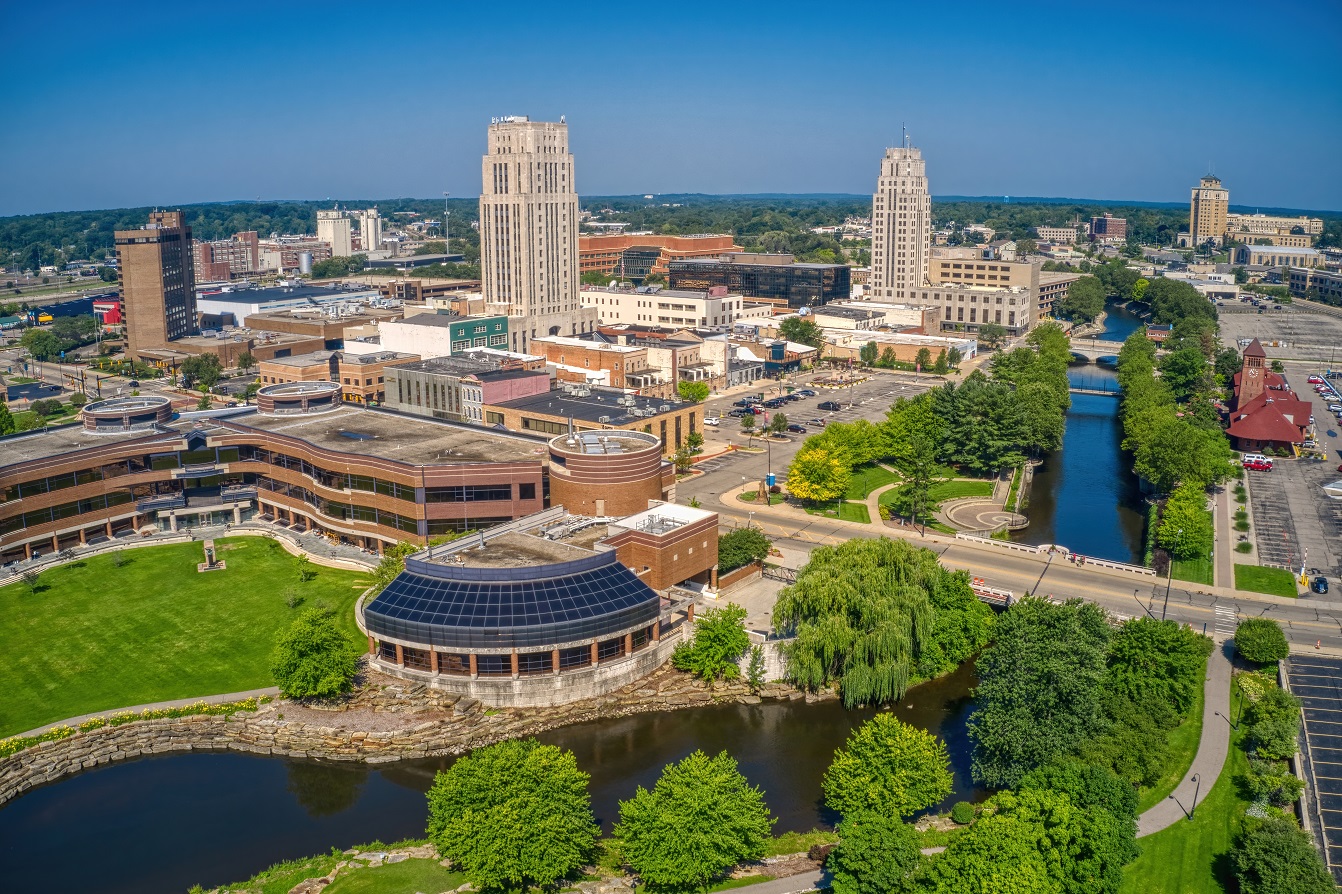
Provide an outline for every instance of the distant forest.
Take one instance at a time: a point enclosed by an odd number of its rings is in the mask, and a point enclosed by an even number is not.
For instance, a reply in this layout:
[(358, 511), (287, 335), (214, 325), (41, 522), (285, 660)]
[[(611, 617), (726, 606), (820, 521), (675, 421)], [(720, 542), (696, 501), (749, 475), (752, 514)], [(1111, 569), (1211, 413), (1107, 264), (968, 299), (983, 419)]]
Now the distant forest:
[[(594, 196), (581, 199), (584, 209), (594, 212), (612, 209), (600, 219), (628, 221), (636, 228), (671, 234), (731, 233), (746, 250), (791, 253), (806, 261), (867, 263), (867, 246), (809, 232), (812, 227), (842, 223), (847, 216), (869, 217), (872, 202), (868, 196), (836, 195), (752, 195), (746, 196), (660, 195), (649, 201), (640, 196)], [(1030, 238), (1033, 226), (1057, 226), (1107, 212), (1127, 219), (1130, 239), (1151, 244), (1169, 244), (1188, 218), (1185, 206), (1039, 199), (993, 200), (963, 197), (933, 198), (933, 214), (935, 226), (981, 224), (994, 228), (1000, 238)], [(114, 250), (113, 231), (143, 226), (151, 207), (77, 212), (61, 212), (0, 218), (0, 265), (35, 270), (42, 265), (108, 257)], [(333, 206), (330, 200), (214, 203), (182, 206), (197, 239), (221, 239), (239, 231), (254, 230), (263, 236), (315, 232), (315, 210)], [(442, 219), (443, 201), (430, 199), (341, 200), (340, 205), (355, 208), (377, 205), (390, 225), (415, 219), (396, 216), (398, 212), (415, 212), (422, 218)], [(477, 256), (478, 236), (468, 228), (478, 212), (475, 199), (455, 199), (450, 201), (454, 250)], [(1315, 213), (1327, 222), (1321, 245), (1342, 245), (1342, 214)]]

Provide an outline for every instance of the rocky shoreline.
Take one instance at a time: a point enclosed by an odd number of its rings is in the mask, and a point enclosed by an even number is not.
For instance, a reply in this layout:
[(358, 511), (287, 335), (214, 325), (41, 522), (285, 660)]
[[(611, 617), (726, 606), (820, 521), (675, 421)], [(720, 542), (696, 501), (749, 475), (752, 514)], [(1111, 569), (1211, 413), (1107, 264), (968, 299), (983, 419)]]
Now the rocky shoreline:
[(835, 695), (804, 693), (784, 684), (770, 684), (753, 693), (743, 682), (707, 684), (666, 664), (648, 676), (604, 696), (553, 707), (487, 709), (479, 701), (370, 672), (352, 698), (335, 706), (315, 706), (280, 700), (261, 705), (256, 712), (241, 711), (225, 716), (202, 715), (142, 721), (81, 731), (62, 739), (43, 742), (0, 760), (0, 805), (36, 787), (99, 766), (144, 755), (197, 751), (233, 751), (280, 756), (378, 763), (460, 753), (492, 743), (590, 720), (716, 704), (757, 704), (765, 700), (824, 700)]

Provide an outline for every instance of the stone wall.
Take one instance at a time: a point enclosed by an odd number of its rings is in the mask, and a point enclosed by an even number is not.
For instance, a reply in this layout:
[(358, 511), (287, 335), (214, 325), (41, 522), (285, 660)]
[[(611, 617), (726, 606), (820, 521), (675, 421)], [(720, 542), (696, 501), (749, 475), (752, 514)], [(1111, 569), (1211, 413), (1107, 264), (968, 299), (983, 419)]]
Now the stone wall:
[(742, 683), (709, 685), (665, 666), (646, 677), (603, 696), (556, 707), (487, 709), (474, 699), (374, 674), (351, 700), (330, 711), (285, 701), (274, 701), (253, 712), (238, 712), (228, 717), (204, 716), (145, 721), (75, 733), (68, 738), (39, 744), (0, 761), (0, 805), (32, 788), (95, 767), (144, 755), (176, 752), (232, 750), (260, 754), (380, 763), (410, 758), (455, 754), (498, 741), (529, 735), (568, 724), (650, 711), (671, 710), (720, 703), (758, 704), (765, 699), (791, 700), (820, 698), (780, 685), (768, 685), (755, 695)]

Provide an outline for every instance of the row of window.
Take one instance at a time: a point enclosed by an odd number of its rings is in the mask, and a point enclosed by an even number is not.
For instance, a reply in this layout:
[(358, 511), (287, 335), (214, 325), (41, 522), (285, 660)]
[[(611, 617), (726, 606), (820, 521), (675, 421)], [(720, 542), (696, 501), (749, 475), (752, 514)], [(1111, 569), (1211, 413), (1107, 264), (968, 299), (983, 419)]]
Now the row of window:
[(0, 520), (0, 536), (25, 529), (84, 514), (104, 510), (110, 507), (131, 503), (134, 498), (129, 491), (115, 491), (110, 493), (42, 509), (21, 513)]

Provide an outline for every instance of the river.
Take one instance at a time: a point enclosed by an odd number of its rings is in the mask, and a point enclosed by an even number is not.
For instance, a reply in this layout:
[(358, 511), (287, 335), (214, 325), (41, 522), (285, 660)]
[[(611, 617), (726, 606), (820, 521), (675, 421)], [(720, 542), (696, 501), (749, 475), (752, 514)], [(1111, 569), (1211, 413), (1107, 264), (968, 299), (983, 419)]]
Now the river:
[[(202, 753), (148, 757), (97, 769), (30, 792), (0, 808), (0, 890), (183, 894), (194, 883), (207, 887), (242, 880), (276, 862), (379, 839), (388, 842), (425, 834), (425, 794), (437, 770), (450, 765), (451, 758), (409, 761), (373, 767), (228, 753)], [(631, 797), (638, 786), (652, 787), (663, 766), (695, 750), (731, 752), (748, 780), (762, 789), (777, 822), (776, 831), (802, 831), (834, 820), (822, 807), (821, 779), (827, 766), (852, 729), (873, 715), (871, 710), (848, 711), (834, 700), (810, 705), (800, 702), (728, 705), (643, 714), (576, 725), (542, 733), (540, 740), (574, 751), (580, 767), (590, 774), (594, 812), (607, 833), (622, 800)], [(894, 710), (901, 719), (945, 738), (952, 763), (955, 790), (938, 808), (945, 809), (958, 800), (982, 800), (988, 793), (974, 788), (969, 778), (970, 745), (966, 730), (975, 676), (968, 663), (953, 674), (914, 689)]]
[[(1025, 511), (1031, 523), (1012, 538), (1028, 544), (1060, 543), (1077, 553), (1122, 562), (1140, 564), (1143, 558), (1146, 514), (1137, 479), (1131, 469), (1131, 457), (1121, 449), (1122, 433), (1116, 396), (1073, 394), (1065, 425), (1063, 448), (1046, 456), (1036, 470)], [(1102, 358), (1099, 363), (1076, 362), (1068, 372), (1074, 387), (1117, 390), (1113, 358)], [(1105, 327), (1098, 337), (1112, 341), (1122, 341), (1145, 322), (1129, 309), (1111, 304), (1106, 309)]]

